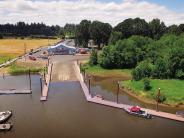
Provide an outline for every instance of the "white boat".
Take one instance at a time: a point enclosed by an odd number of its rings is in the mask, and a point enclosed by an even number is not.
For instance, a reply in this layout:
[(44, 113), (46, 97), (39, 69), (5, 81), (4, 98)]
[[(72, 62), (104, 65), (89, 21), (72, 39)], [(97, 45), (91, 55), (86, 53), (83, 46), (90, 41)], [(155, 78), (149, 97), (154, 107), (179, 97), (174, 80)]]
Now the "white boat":
[(12, 113), (12, 111), (2, 111), (4, 112), (0, 112), (0, 123), (1, 123), (7, 120), (11, 117)]
[(8, 130), (6, 131), (10, 130), (13, 125), (12, 123), (7, 123), (5, 124), (0, 124), (0, 130), (3, 131)]

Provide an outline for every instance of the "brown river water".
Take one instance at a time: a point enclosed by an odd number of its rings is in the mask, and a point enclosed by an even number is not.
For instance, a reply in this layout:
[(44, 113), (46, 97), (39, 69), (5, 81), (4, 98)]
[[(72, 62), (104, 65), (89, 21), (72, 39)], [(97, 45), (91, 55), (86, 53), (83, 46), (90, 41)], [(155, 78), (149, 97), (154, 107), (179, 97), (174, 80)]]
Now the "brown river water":
[[(33, 93), (30, 95), (0, 95), (0, 111), (7, 110), (13, 110), (13, 115), (9, 121), (14, 124), (13, 128), (8, 132), (0, 132), (0, 138), (71, 138), (134, 138), (143, 137), (150, 138), (184, 138), (184, 123), (169, 120), (155, 117), (151, 120), (148, 120), (128, 115), (122, 110), (87, 102), (80, 86), (79, 82), (75, 81), (69, 82), (68, 81), (62, 82), (52, 82), (50, 85), (48, 101), (43, 103), (39, 100), (41, 92), (40, 93), (39, 76), (34, 74), (32, 77), (32, 87)], [(101, 94), (107, 99), (112, 100), (116, 100), (117, 80), (97, 78), (93, 78), (92, 83), (92, 92)], [(20, 76), (9, 76), (4, 80), (0, 77), (0, 89), (11, 88), (24, 89), (29, 88), (29, 84), (28, 77), (24, 75)], [(146, 105), (130, 97), (125, 94), (121, 94), (120, 98), (120, 102), (130, 104), (153, 108), (152, 106)], [(178, 109), (163, 109), (173, 112)]]

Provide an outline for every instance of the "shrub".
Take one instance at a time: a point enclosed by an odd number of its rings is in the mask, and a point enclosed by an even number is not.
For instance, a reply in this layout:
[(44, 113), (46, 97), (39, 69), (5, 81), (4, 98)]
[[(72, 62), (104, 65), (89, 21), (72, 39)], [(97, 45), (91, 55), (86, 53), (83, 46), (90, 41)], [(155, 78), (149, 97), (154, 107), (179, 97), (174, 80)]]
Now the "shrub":
[(151, 88), (150, 82), (149, 78), (146, 78), (143, 80), (144, 84), (144, 89), (145, 91), (149, 91)]

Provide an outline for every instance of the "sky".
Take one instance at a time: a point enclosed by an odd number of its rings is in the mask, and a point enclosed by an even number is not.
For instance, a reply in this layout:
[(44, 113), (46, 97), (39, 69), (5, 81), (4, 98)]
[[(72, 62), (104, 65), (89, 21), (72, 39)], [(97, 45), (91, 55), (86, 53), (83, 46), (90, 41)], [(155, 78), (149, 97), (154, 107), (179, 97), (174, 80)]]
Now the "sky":
[(149, 22), (154, 18), (158, 18), (165, 22), (166, 25), (179, 24), (184, 23), (184, 0), (0, 0), (0, 24), (11, 23), (15, 23), (19, 21), (23, 21), (27, 23), (36, 22), (42, 22), (48, 25), (58, 25), (63, 26), (67, 23), (76, 23), (74, 24), (81, 23), (79, 22), (84, 19), (93, 20), (91, 21), (97, 20), (109, 23), (113, 26), (117, 25), (120, 22), (128, 18), (134, 18), (139, 17), (144, 19)]

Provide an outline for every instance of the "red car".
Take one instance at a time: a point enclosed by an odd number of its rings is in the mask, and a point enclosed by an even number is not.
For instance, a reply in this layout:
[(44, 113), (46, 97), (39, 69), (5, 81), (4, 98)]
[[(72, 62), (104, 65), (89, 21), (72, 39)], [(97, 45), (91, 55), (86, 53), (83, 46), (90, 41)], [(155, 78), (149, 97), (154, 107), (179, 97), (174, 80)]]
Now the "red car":
[(29, 59), (35, 61), (36, 61), (36, 58), (32, 56), (29, 56)]

